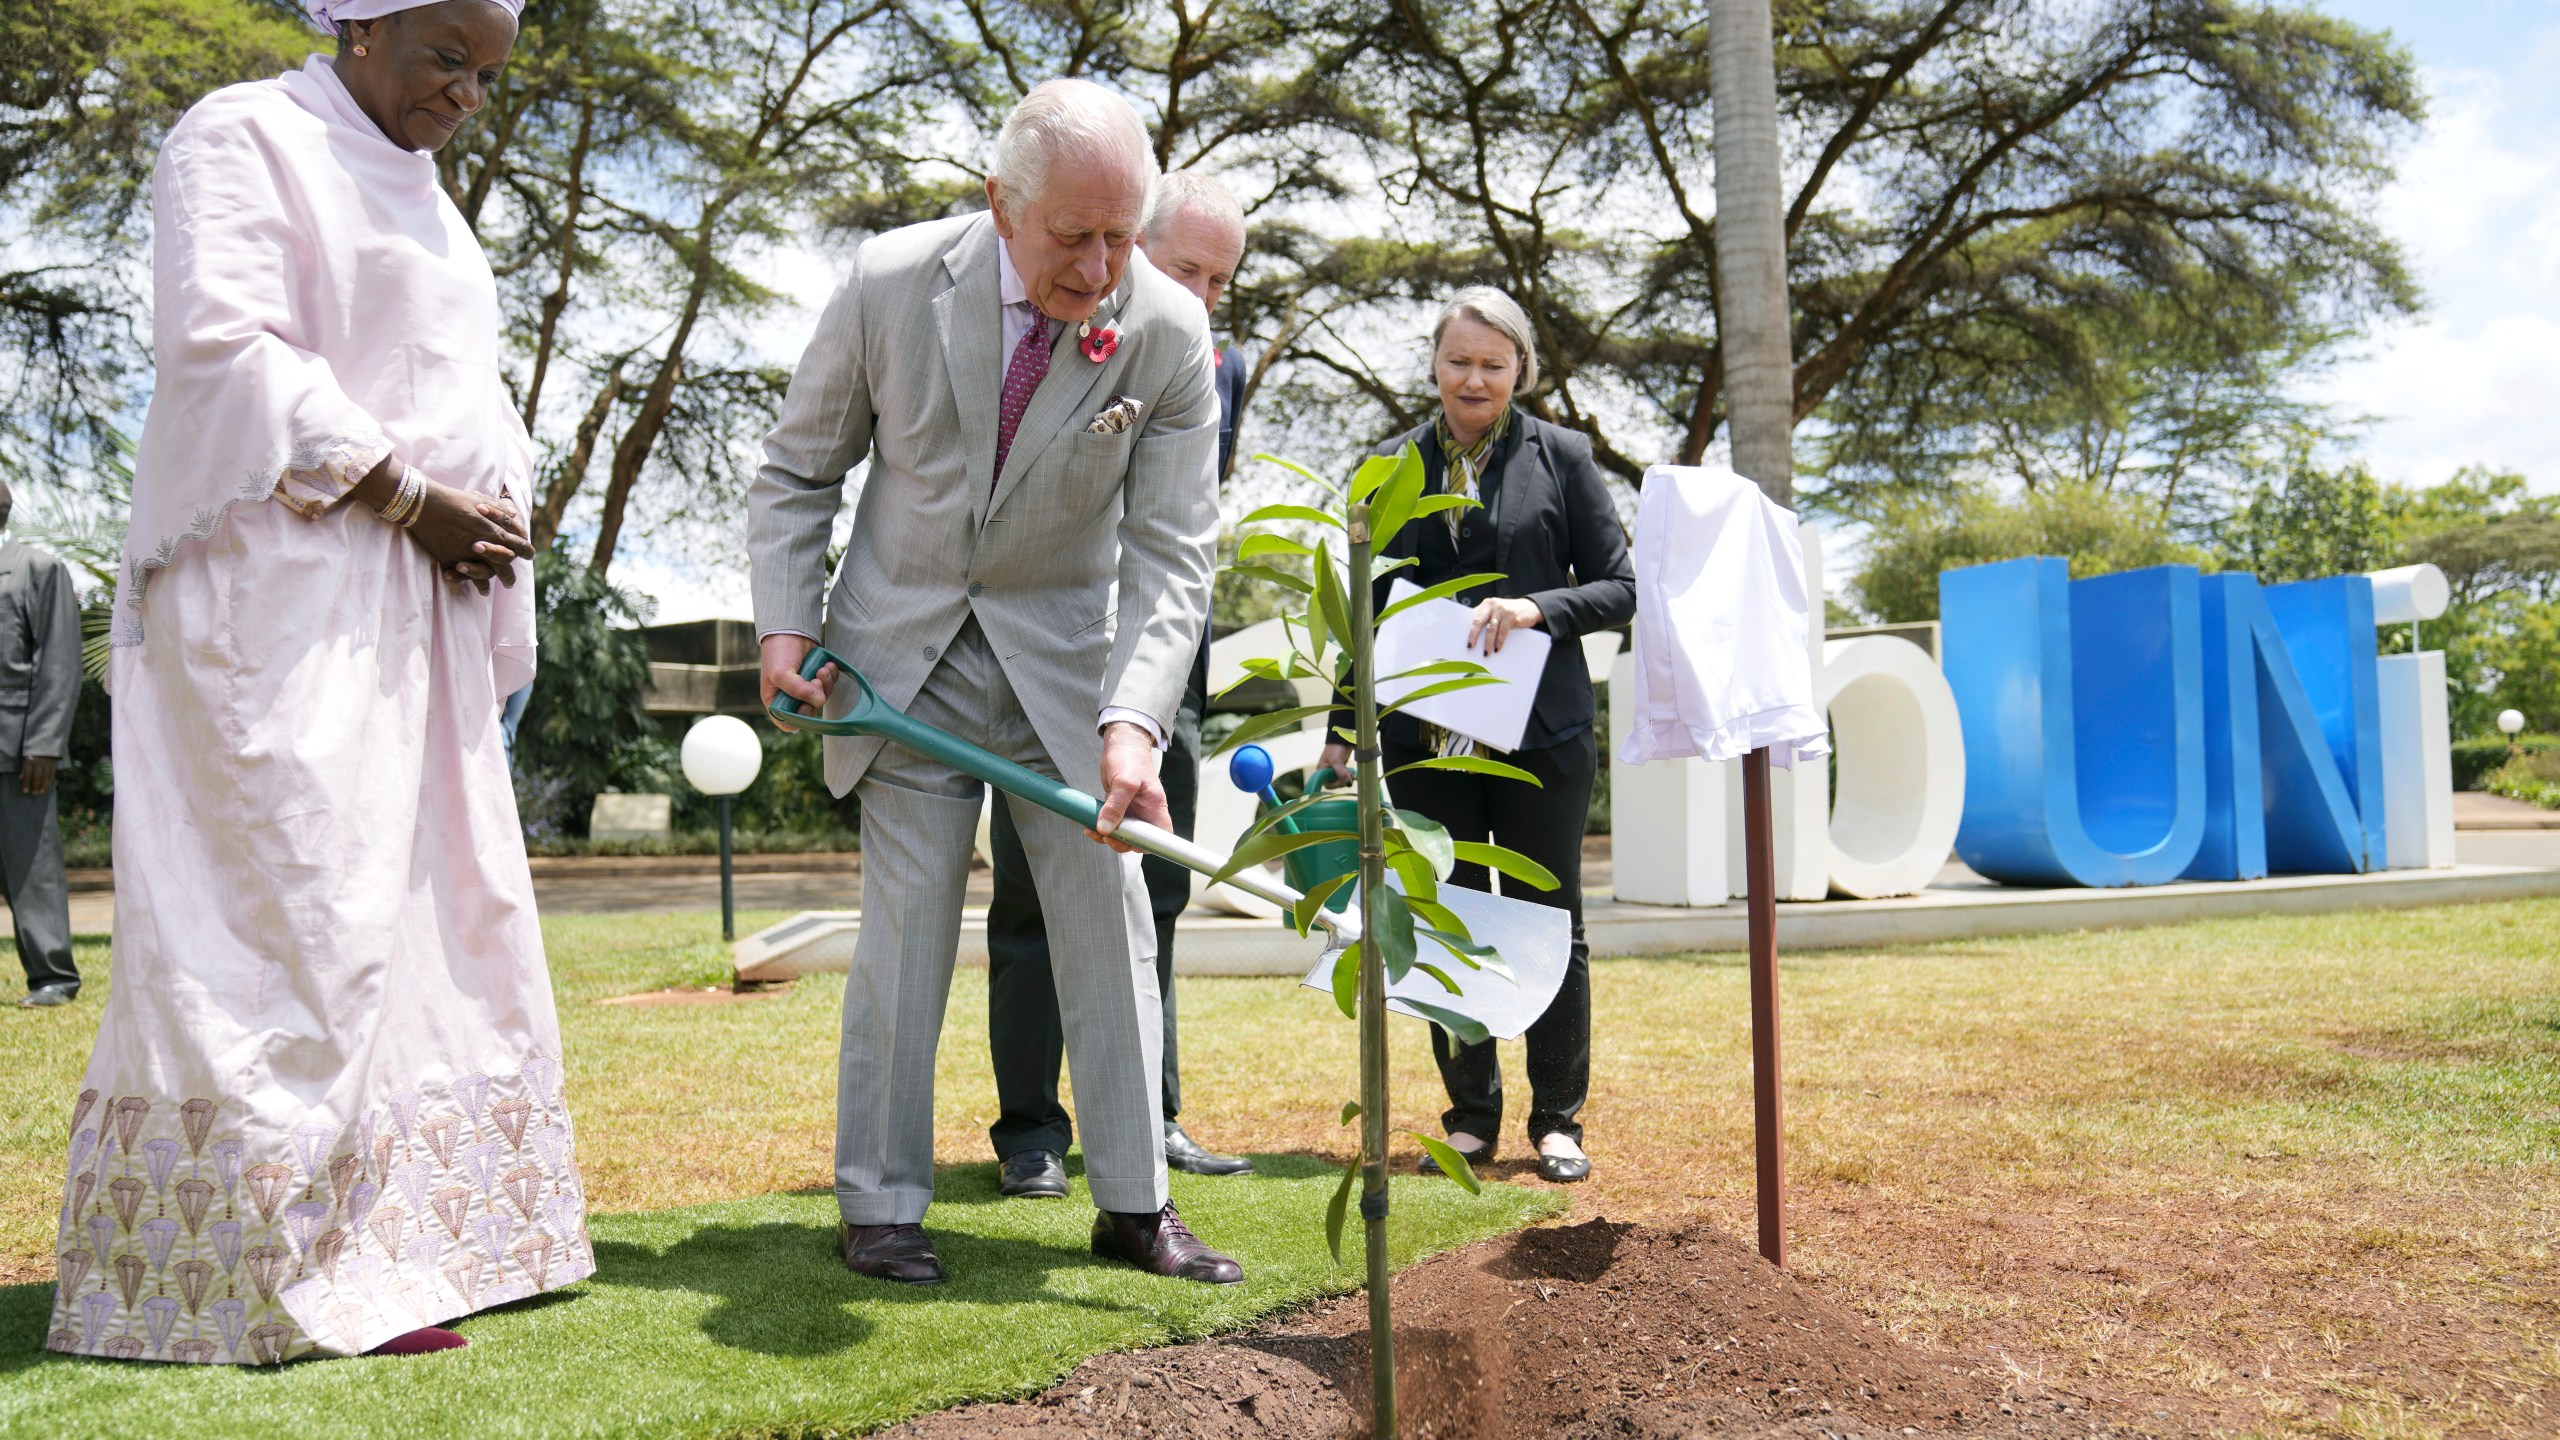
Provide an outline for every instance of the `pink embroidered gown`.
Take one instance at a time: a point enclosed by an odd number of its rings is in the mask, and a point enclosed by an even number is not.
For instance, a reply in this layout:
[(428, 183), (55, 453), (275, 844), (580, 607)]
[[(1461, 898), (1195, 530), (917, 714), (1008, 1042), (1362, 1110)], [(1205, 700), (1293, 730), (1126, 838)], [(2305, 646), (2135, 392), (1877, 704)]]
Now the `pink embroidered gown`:
[(552, 999), (498, 718), (500, 698), (532, 675), (530, 583), (486, 597), (448, 582), (406, 534), (339, 496), (391, 447), (439, 481), (522, 496), (531, 452), (499, 377), (497, 294), (484, 257), (422, 156), (391, 145), (317, 57), (301, 71), (211, 95), (176, 127), (155, 174), (155, 393), (142, 444), (113, 652), (116, 907), (111, 991), (81, 1091), (72, 1099), (49, 1348), (86, 1355), (202, 1363), (271, 1363), (305, 1354), (356, 1354), (400, 1333), (576, 1281), (593, 1271)]

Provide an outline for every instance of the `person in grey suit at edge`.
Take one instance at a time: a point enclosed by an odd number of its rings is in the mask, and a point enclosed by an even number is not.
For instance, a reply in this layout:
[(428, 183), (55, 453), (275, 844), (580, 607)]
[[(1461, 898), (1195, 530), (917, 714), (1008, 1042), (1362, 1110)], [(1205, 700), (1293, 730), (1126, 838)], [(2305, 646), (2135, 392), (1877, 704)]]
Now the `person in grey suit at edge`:
[[(62, 561), (13, 541), (0, 541), (0, 766), (17, 771), (14, 785), (0, 778), (0, 870), (29, 992), (17, 1003), (30, 1008), (64, 1005), (77, 998), (81, 982), (73, 960), (65, 873), (56, 815), (55, 773), (68, 741), (81, 681), (81, 639), (73, 583)], [(5, 484), (0, 484), (0, 530), (5, 530), (14, 499)]]
[[(1000, 1190), (1010, 1198), (1062, 1198), (1070, 1192), (1063, 1160), (1073, 1122), (1058, 1096), (1062, 1043), (1042, 902), (1005, 808), (997, 807), (989, 830), (993, 891), (987, 914), (989, 1039), (999, 1110), (989, 1134), (1000, 1163)], [(1144, 218), (1139, 247), (1149, 263), (1196, 296), (1212, 317), (1243, 259), (1247, 238), (1244, 211), (1217, 180), (1179, 170), (1157, 181)], [(1253, 1172), (1249, 1158), (1211, 1152), (1182, 1129), (1173, 961), (1177, 919), (1191, 900), (1193, 872), (1151, 855), (1141, 864), (1154, 914), (1157, 980), (1163, 1002), (1161, 1100), (1167, 1165), (1187, 1173), (1226, 1176)], [(1200, 768), (1201, 721), (1207, 701), (1208, 636), (1203, 633), (1161, 768), (1174, 830), (1188, 839), (1193, 833)], [(1220, 414), (1217, 472), (1222, 479), (1231, 470), (1246, 365), (1232, 347), (1212, 355)]]
[[(1000, 128), (984, 213), (901, 228), (862, 244), (796, 371), (749, 495), (749, 547), (764, 689), (842, 714), (832, 666), (807, 681), (797, 675), (818, 634), (904, 712), (1052, 777), (1099, 780), (1101, 847), (1053, 813), (1007, 798), (1046, 909), (1066, 1052), (1082, 1116), (1095, 1254), (1169, 1277), (1232, 1285), (1242, 1270), (1187, 1230), (1169, 1199), (1159, 1096), (1161, 1025), (1153, 922), (1137, 854), (1107, 836), (1124, 816), (1170, 823), (1157, 767), (1206, 620), (1217, 513), (1213, 468), (1218, 416), (1206, 315), (1195, 298), (1131, 253), (1156, 167), (1147, 133), (1129, 104), (1088, 81), (1050, 81), (1029, 92)], [(863, 921), (843, 1005), (835, 1179), (843, 1261), (857, 1273), (913, 1284), (944, 1278), (923, 1221), (933, 1193), (934, 1071), (983, 787), (976, 780), (878, 739), (827, 739), (829, 786), (858, 795), (863, 826)], [(823, 563), (848, 471), (868, 456), (851, 534), (831, 587)]]

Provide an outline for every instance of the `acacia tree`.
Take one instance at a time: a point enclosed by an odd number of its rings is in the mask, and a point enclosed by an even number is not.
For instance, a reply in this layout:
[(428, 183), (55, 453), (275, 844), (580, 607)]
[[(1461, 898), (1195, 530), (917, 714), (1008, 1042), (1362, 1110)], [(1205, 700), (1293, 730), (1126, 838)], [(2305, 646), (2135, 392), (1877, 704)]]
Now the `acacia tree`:
[[(1791, 155), (1784, 209), (1799, 421), (1835, 405), (1868, 426), (1906, 415), (1918, 426), (1997, 363), (2016, 383), (2068, 391), (2106, 351), (2105, 317), (2151, 304), (2207, 355), (2244, 352), (2269, 319), (2350, 324), (2415, 303), (2399, 254), (2362, 213), (2421, 104), (2409, 59), (2379, 37), (2300, 5), (2245, 6), (2228, 0), (1778, 0), (1777, 115)], [(1709, 16), (1695, 0), (1501, 0), (1481, 8), (1402, 3), (1388, 5), (1349, 83), (1373, 117), (1401, 117), (1347, 137), (1371, 150), (1386, 196), (1428, 208), (1437, 234), (1410, 248), (1404, 273), (1417, 292), (1475, 280), (1502, 285), (1530, 310), (1553, 381), (1530, 405), (1587, 431), (1603, 464), (1631, 480), (1657, 455), (1695, 461), (1724, 426), (1732, 399), (1717, 303)], [(1334, 391), (1401, 421), (1428, 404), (1384, 373)], [(1834, 477), (1839, 503), (1890, 479), (1872, 472)]]

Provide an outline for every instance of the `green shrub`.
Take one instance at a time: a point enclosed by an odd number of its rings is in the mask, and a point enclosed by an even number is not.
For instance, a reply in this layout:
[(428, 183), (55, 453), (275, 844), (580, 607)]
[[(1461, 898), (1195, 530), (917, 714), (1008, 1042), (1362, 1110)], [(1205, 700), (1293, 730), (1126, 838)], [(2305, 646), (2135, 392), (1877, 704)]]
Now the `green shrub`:
[[(2470, 736), (2454, 741), (2451, 747), (2454, 788), (2458, 791), (2488, 790), (2490, 777), (2508, 763), (2512, 749), (2504, 735)], [(2526, 754), (2560, 752), (2560, 735), (2519, 735), (2513, 748)]]
[(606, 790), (674, 794), (682, 786), (675, 750), (642, 703), (649, 670), (647, 643), (637, 630), (643, 603), (555, 549), (536, 558), (538, 672), (518, 736), (515, 758), (520, 812), (530, 841), (585, 837), (594, 795)]

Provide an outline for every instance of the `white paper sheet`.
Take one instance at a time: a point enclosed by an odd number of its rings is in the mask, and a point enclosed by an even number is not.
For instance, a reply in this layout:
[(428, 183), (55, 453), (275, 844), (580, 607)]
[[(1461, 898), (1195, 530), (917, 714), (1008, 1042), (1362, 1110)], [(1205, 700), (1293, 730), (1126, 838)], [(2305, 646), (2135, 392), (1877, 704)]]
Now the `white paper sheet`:
[[(1442, 885), (1437, 898), (1464, 921), (1474, 942), (1494, 948), (1516, 978), (1517, 984), (1489, 971), (1473, 970), (1428, 936), (1417, 936), (1416, 959), (1439, 967), (1461, 986), (1463, 994), (1453, 995), (1418, 967), (1389, 987), (1388, 1009), (1421, 1019), (1403, 1000), (1418, 1000), (1477, 1020), (1497, 1039), (1516, 1039), (1543, 1014), (1559, 992), (1570, 955), (1571, 927), (1567, 911), (1525, 900)], [(1331, 994), (1332, 959), (1322, 956), (1302, 980), (1303, 986)]]
[[(1438, 598), (1399, 614), (1380, 627), (1376, 639), (1376, 672), (1383, 677), (1447, 659), (1477, 662), (1508, 684), (1476, 686), (1424, 699), (1404, 712), (1499, 750), (1517, 749), (1523, 738), (1553, 641), (1543, 629), (1514, 629), (1500, 651), (1489, 655), (1466, 647), (1472, 606)], [(1380, 705), (1392, 705), (1414, 690), (1456, 677), (1440, 675), (1378, 683)], [(1389, 605), (1420, 591), (1420, 587), (1401, 576), (1392, 583)]]

